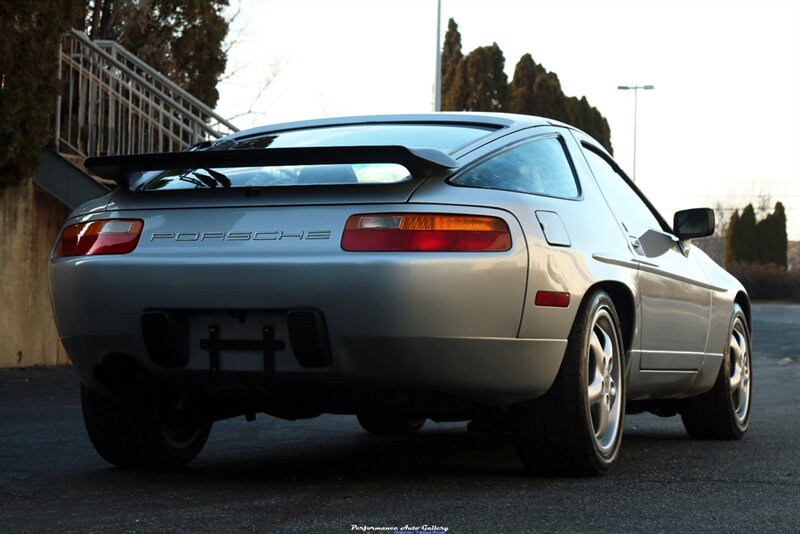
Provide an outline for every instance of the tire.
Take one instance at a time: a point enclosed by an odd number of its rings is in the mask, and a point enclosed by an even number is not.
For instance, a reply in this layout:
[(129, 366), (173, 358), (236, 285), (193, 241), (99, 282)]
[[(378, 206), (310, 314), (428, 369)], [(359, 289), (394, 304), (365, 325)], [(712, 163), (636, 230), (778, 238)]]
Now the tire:
[(135, 400), (121, 400), (108, 397), (81, 385), (81, 400), (84, 422), (91, 441), (100, 456), (113, 465), (125, 468), (143, 467), (148, 468), (173, 468), (186, 465), (198, 455), (207, 440), (212, 424), (209, 420), (200, 420), (190, 414), (188, 410), (179, 410), (183, 399), (173, 394), (155, 395)]
[(419, 431), (423, 426), (425, 422), (425, 418), (419, 419), (410, 418), (402, 415), (393, 415), (370, 413), (361, 413), (357, 415), (358, 421), (362, 428), (373, 435), (392, 436), (410, 435)]
[(535, 474), (576, 476), (599, 475), (607, 471), (619, 455), (625, 408), (625, 392), (622, 337), (618, 316), (611, 298), (603, 291), (597, 291), (585, 297), (571, 330), (565, 355), (554, 383), (544, 396), (518, 404), (512, 408), (512, 420), (516, 447), (522, 461), (528, 471)]
[(751, 338), (746, 318), (740, 306), (735, 303), (729, 330), (728, 339), (719, 373), (712, 389), (701, 395), (685, 399), (682, 403), (680, 411), (682, 420), (687, 433), (693, 438), (723, 440), (738, 439), (742, 437), (749, 427), (751, 408), (752, 379)]

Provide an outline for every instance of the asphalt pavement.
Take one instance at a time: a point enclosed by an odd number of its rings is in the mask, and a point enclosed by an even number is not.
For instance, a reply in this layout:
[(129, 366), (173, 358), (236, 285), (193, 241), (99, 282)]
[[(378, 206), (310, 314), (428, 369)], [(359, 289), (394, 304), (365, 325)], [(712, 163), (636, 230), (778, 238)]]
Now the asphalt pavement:
[(800, 462), (796, 448), (800, 440), (800, 305), (755, 305), (753, 422), (747, 435), (736, 443), (689, 440), (678, 418), (663, 419), (647, 414), (626, 417), (622, 456), (607, 476), (592, 478), (533, 478), (524, 474), (509, 436), (468, 433), (464, 424), (427, 424), (420, 434), (407, 438), (380, 438), (363, 433), (353, 416), (325, 416), (311, 420), (289, 422), (261, 416), (251, 424), (241, 418), (217, 423), (203, 452), (188, 468), (170, 473), (125, 471), (108, 466), (96, 455), (84, 431), (78, 400), (78, 380), (70, 368), (47, 368), (0, 371), (0, 532), (311, 532), (315, 533), (380, 532), (379, 527), (425, 527), (461, 533), (506, 532), (684, 532), (707, 531), (752, 532), (800, 532)]

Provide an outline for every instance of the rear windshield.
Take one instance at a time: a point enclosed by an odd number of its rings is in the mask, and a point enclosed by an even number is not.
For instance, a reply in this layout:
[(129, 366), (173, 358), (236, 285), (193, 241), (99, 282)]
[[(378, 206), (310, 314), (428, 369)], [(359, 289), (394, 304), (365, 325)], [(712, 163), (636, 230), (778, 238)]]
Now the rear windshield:
[[(382, 123), (370, 124), (320, 127), (256, 134), (235, 140), (220, 141), (211, 146), (208, 150), (261, 149), (303, 147), (360, 146), (398, 145), (414, 148), (435, 148), (450, 154), (492, 133), (496, 128), (473, 125), (438, 123)], [(403, 182), (411, 178), (407, 169), (401, 165), (390, 163), (371, 164), (303, 165), (214, 169), (174, 169), (158, 173), (141, 188), (148, 190), (167, 190), (200, 188), (257, 187), (295, 185), (364, 184)]]
[(331, 165), (277, 166), (210, 169), (172, 170), (162, 173), (145, 186), (145, 190), (166, 190), (208, 188), (265, 187), (270, 186), (389, 183), (402, 182), (411, 178), (407, 168), (397, 164), (358, 164), (348, 165), (339, 164)]

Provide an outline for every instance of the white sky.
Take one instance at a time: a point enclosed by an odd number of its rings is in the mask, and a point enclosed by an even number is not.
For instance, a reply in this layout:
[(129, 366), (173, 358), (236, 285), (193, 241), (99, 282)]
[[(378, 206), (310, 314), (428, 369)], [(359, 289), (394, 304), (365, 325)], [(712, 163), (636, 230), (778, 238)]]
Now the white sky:
[[(557, 73), (567, 96), (585, 96), (609, 120), (616, 160), (631, 174), (633, 155), (633, 92), (616, 90), (618, 85), (653, 84), (656, 90), (639, 93), (636, 180), (669, 221), (675, 209), (720, 203), (740, 208), (764, 195), (787, 206), (789, 239), (800, 239), (800, 0), (442, 0), (442, 40), (450, 16), (459, 24), (464, 52), (496, 41), (505, 54), (509, 80), (520, 56), (529, 51), (537, 62)], [(432, 108), (436, 52), (436, 0), (230, 0), (242, 9), (230, 32), (235, 41), (229, 53), (228, 78), (220, 84), (219, 113), (243, 129), (258, 125), (319, 117), (381, 113), (429, 112)], [(263, 84), (274, 75), (272, 83), (258, 97)]]

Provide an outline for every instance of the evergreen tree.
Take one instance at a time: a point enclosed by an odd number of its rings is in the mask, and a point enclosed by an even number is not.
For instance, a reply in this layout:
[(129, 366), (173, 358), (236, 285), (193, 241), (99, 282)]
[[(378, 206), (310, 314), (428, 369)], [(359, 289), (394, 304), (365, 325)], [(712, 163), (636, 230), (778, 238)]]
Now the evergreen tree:
[(786, 227), (786, 219), (785, 208), (781, 202), (776, 202), (774, 210), (774, 222), (775, 242), (775, 263), (780, 266), (786, 268), (788, 264), (788, 237)]
[(526, 53), (521, 57), (516, 66), (510, 89), (510, 100), (509, 111), (515, 113), (532, 115), (536, 113), (533, 89), (537, 75), (536, 64), (530, 54)]
[(57, 58), (56, 54), (62, 33), (70, 28), (80, 14), (80, 0), (30, 0), (14, 2), (4, 0), (0, 5), (0, 113), (2, 119), (0, 123), (0, 187), (18, 182), (38, 166), (40, 154), (52, 125), (50, 119), (58, 89), (56, 77), (57, 71)]
[(516, 64), (512, 81), (508, 85), (504, 67), (505, 61), (502, 52), (496, 43), (488, 47), (477, 48), (464, 57), (458, 27), (454, 20), (450, 18), (442, 52), (442, 110), (503, 111), (540, 116), (565, 122), (583, 130), (594, 138), (611, 153), (610, 128), (607, 121), (597, 109), (591, 106), (586, 98), (567, 97), (563, 92), (557, 75), (535, 62), (530, 54), (524, 54)]
[(462, 52), (461, 37), (456, 22), (451, 18), (448, 23), (448, 29), (445, 36), (441, 60), (441, 110), (460, 111), (466, 109), (466, 103), (468, 86), (464, 64), (464, 57)]
[(777, 202), (772, 213), (767, 215), (757, 226), (758, 234), (758, 259), (760, 263), (771, 264), (786, 268), (787, 262), (788, 243), (786, 229), (786, 221), (785, 210), (781, 202)]
[(748, 204), (743, 210), (736, 228), (735, 260), (744, 263), (755, 263), (757, 260), (758, 238), (755, 214), (752, 204)]
[(86, 0), (86, 30), (92, 40), (103, 39), (114, 40), (209, 106), (215, 106), (219, 96), (216, 86), (226, 66), (226, 56), (223, 43), (228, 31), (228, 23), (222, 15), (222, 11), (228, 4), (228, 0)]
[(507, 76), (504, 71), (505, 61), (502, 51), (494, 42), (491, 46), (479, 47), (472, 51), (464, 60), (469, 87), (465, 109), (472, 111), (505, 111), (507, 105), (508, 83)]
[(775, 232), (773, 231), (774, 223), (774, 218), (773, 214), (768, 214), (763, 219), (757, 222), (756, 228), (757, 240), (756, 261), (761, 264), (766, 264), (777, 263), (774, 261), (775, 241)]
[(728, 223), (727, 232), (725, 237), (724, 256), (724, 262), (727, 267), (737, 263), (737, 255), (739, 251), (739, 243), (738, 239), (740, 218), (738, 210), (735, 210), (731, 216)]
[(610, 127), (606, 118), (601, 114), (597, 108), (591, 106), (590, 111), (590, 122), (592, 126), (593, 137), (598, 140), (609, 153), (613, 155), (613, 147), (610, 140), (611, 136)]
[(536, 78), (534, 90), (537, 114), (549, 118), (564, 122), (569, 123), (570, 117), (565, 96), (561, 88), (560, 81), (557, 75), (552, 72), (547, 72)]

